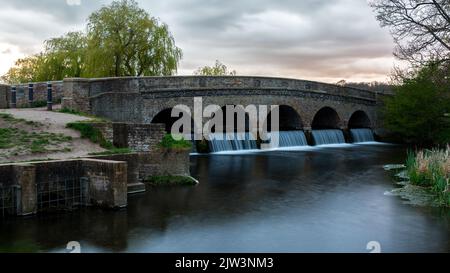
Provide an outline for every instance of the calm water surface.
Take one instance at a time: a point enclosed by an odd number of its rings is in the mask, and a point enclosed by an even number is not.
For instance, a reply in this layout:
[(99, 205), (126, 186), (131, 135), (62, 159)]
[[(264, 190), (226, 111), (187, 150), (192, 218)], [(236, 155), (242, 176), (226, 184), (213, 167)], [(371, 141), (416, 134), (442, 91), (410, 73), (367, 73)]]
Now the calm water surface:
[(68, 241), (80, 241), (83, 252), (367, 252), (366, 246), (369, 241), (379, 241), (383, 252), (450, 252), (450, 210), (414, 207), (406, 204), (398, 197), (384, 194), (395, 187), (389, 175), (381, 168), (384, 164), (404, 162), (405, 149), (393, 146), (357, 145), (345, 148), (326, 148), (307, 151), (283, 151), (236, 155), (191, 156), (191, 173), (202, 183), (195, 187), (184, 187), (151, 189), (145, 194), (130, 196), (128, 209), (121, 211), (106, 211), (87, 209), (60, 215), (41, 215), (36, 217), (11, 219), (0, 223), (0, 251), (25, 251), (64, 252)]

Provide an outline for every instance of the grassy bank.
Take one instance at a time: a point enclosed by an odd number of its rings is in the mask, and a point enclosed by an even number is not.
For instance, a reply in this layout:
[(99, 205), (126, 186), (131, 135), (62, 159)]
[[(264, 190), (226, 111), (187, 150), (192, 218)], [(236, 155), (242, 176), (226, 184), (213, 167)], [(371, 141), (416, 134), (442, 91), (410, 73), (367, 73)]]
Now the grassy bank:
[(59, 151), (69, 151), (71, 150), (63, 145), (72, 141), (72, 137), (59, 134), (46, 132), (38, 129), (43, 125), (37, 122), (29, 121), (22, 119), (18, 119), (9, 114), (1, 113), (0, 116), (0, 157), (6, 157), (24, 154), (32, 154)]
[(442, 206), (450, 207), (450, 191), (449, 187), (450, 173), (450, 146), (448, 146), (444, 149), (421, 150), (415, 153), (409, 151), (406, 163), (407, 173), (410, 180), (411, 184), (427, 188), (432, 193), (438, 198), (439, 202)]
[(100, 130), (96, 128), (91, 124), (87, 122), (73, 122), (67, 124), (67, 128), (68, 128), (79, 131), (81, 135), (82, 138), (86, 138), (90, 140), (91, 142), (99, 144), (101, 147), (109, 150), (114, 148), (113, 144), (109, 141), (106, 140)]

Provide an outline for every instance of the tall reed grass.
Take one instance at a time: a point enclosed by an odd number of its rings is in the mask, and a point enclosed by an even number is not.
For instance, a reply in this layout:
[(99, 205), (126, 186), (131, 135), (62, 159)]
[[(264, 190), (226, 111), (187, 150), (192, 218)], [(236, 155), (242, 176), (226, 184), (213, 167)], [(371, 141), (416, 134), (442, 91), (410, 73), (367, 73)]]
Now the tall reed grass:
[(449, 188), (450, 172), (450, 146), (445, 147), (447, 148), (441, 149), (423, 150), (415, 152), (408, 151), (406, 163), (407, 171), (412, 184), (429, 188), (438, 197), (440, 202), (445, 206), (450, 206), (450, 192)]

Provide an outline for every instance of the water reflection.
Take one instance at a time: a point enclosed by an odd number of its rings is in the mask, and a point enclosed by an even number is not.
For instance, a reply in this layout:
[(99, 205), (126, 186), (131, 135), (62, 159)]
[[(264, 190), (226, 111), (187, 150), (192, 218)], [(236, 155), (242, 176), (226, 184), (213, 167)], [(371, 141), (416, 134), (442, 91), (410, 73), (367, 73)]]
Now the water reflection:
[(385, 195), (393, 186), (389, 176), (382, 168), (383, 164), (403, 162), (406, 150), (390, 146), (356, 145), (349, 148), (334, 148), (287, 152), (283, 151), (254, 153), (246, 155), (226, 155), (196, 156), (191, 158), (192, 175), (200, 180), (201, 184), (196, 187), (180, 188), (154, 188), (143, 194), (129, 197), (129, 208), (122, 211), (105, 211), (90, 209), (59, 215), (51, 215), (28, 218), (10, 219), (0, 225), (0, 251), (53, 251), (64, 252), (66, 243), (75, 240), (81, 242), (82, 251), (95, 252), (277, 252), (364, 252), (368, 241), (379, 241), (384, 252), (446, 252), (450, 251), (449, 211), (430, 208), (418, 208), (403, 204), (398, 197)]

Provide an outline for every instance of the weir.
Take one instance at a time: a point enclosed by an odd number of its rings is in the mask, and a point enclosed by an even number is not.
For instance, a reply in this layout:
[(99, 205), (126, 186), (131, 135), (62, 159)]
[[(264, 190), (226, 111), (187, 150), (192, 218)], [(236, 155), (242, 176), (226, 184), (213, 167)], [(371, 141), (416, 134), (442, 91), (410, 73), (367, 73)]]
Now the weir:
[(227, 133), (223, 134), (219, 133), (215, 133), (210, 135), (209, 147), (212, 152), (233, 151), (246, 150), (254, 150), (258, 149), (257, 145), (256, 138), (251, 135), (251, 133)]
[(344, 135), (342, 130), (334, 129), (327, 129), (325, 130), (313, 130), (312, 133), (315, 145), (337, 144), (342, 144), (346, 142), (345, 139)]
[(363, 128), (359, 129), (350, 129), (351, 136), (354, 143), (368, 142), (372, 142), (375, 141), (373, 131), (370, 129), (366, 128)]
[[(287, 131), (273, 132), (268, 134), (271, 140), (271, 143), (277, 143), (276, 139), (278, 136), (278, 147), (289, 147), (306, 146), (308, 145), (306, 137), (304, 132), (300, 130), (298, 131)], [(274, 148), (278, 148), (276, 147), (271, 147)]]

